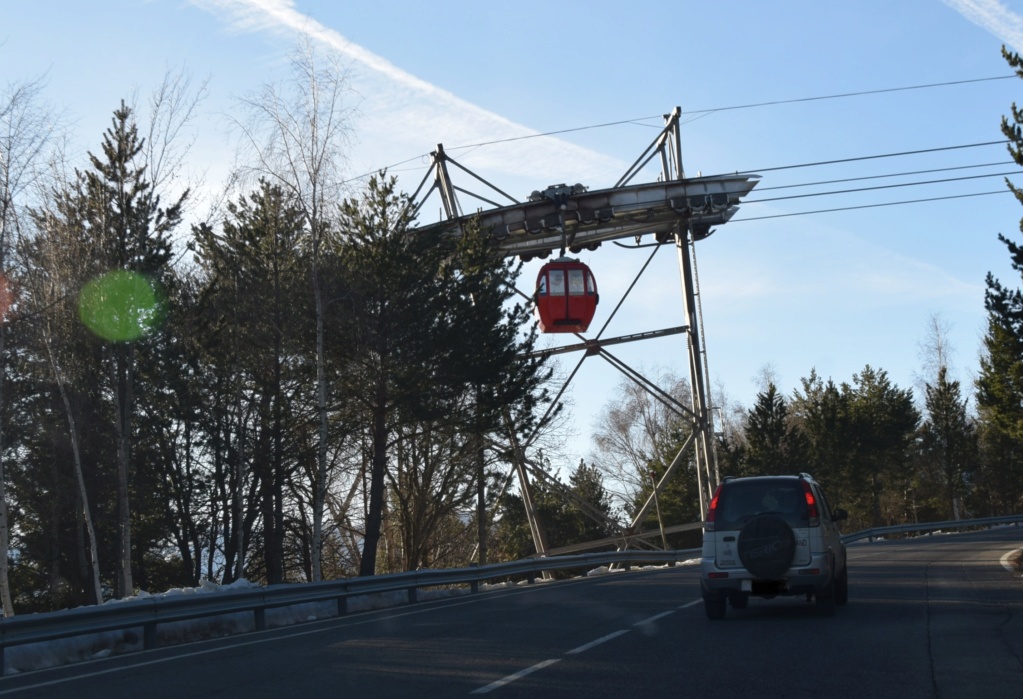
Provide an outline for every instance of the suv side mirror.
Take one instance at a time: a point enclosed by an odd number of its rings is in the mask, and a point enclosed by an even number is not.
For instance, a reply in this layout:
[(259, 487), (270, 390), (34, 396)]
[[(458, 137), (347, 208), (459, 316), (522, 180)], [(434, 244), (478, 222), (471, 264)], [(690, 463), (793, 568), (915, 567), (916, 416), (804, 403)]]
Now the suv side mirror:
[(839, 508), (832, 513), (832, 520), (835, 522), (848, 519), (848, 513), (843, 509)]

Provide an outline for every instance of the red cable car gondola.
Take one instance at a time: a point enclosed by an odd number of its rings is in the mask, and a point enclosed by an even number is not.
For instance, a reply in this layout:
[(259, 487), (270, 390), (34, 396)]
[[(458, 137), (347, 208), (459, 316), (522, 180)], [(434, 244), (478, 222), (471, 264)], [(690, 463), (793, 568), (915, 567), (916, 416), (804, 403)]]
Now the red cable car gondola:
[(594, 277), (588, 266), (576, 259), (563, 256), (544, 265), (538, 273), (535, 296), (536, 302), (535, 311), (542, 332), (584, 332), (592, 320), (599, 298)]

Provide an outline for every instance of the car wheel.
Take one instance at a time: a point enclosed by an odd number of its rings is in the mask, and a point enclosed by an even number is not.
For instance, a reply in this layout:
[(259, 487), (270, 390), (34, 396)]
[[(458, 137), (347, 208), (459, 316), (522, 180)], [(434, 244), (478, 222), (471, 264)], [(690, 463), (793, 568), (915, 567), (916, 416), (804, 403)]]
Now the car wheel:
[(826, 586), (815, 591), (816, 610), (817, 616), (829, 617), (834, 615), (836, 606), (836, 585), (832, 579)]
[(729, 602), (733, 609), (743, 609), (747, 607), (749, 599), (748, 593), (740, 592), (734, 592), (729, 594)]
[(714, 595), (703, 597), (705, 613), (708, 619), (713, 620), (721, 620), (725, 618), (726, 614), (726, 597), (723, 595)]
[(739, 559), (748, 571), (759, 578), (776, 579), (784, 575), (791, 565), (795, 552), (795, 538), (791, 528), (785, 520), (775, 515), (761, 515), (752, 519), (743, 527), (738, 536), (737, 547)]
[(845, 606), (848, 602), (848, 573), (846, 566), (835, 582), (835, 603), (840, 606)]

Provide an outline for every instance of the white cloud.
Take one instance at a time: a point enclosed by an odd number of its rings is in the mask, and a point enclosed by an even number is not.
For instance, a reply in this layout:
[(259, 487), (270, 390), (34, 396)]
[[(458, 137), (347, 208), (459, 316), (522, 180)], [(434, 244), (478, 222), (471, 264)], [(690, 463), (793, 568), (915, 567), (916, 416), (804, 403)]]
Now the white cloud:
[[(536, 131), (473, 104), (400, 68), (387, 60), (351, 42), (335, 30), (300, 12), (292, 0), (191, 0), (191, 4), (214, 14), (227, 23), (230, 30), (240, 32), (268, 32), (284, 35), (301, 33), (352, 60), (351, 76), (354, 92), (360, 96), (358, 134), (360, 142), (372, 146), (372, 154), (356, 155), (355, 169), (375, 169), (433, 150), (438, 142), (450, 147), (536, 135)], [(618, 176), (626, 165), (615, 159), (552, 137), (543, 137), (492, 146), (462, 156), (458, 153), (450, 154), (468, 167), (478, 170), (489, 179), (500, 174), (528, 179), (531, 190), (554, 182), (535, 182), (537, 173), (551, 173), (548, 177), (562, 181), (579, 181), (597, 188), (611, 185), (602, 181)], [(529, 192), (508, 192), (521, 199)]]
[(999, 0), (941, 0), (947, 5), (975, 24), (981, 27), (998, 38), (1011, 49), (1018, 52), (1023, 48), (1023, 17), (1009, 9), (1006, 5)]

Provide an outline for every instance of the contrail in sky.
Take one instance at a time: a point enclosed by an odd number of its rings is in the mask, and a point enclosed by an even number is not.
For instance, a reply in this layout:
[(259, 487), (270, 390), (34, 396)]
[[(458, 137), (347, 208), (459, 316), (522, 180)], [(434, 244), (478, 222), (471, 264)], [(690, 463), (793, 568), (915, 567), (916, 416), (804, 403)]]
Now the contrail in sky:
[(1023, 17), (1011, 10), (1000, 0), (941, 0), (947, 5), (975, 24), (981, 27), (1001, 40), (1009, 49), (1018, 52), (1023, 48)]
[[(431, 151), (440, 142), (449, 147), (533, 135), (536, 131), (473, 104), (400, 68), (387, 60), (351, 42), (337, 31), (302, 13), (293, 0), (190, 0), (191, 4), (218, 16), (234, 31), (252, 33), (303, 34), (352, 60), (351, 79), (360, 99), (359, 110), (361, 117), (357, 127), (359, 141), (373, 148), (373, 152), (358, 155), (363, 167), (377, 168)], [(518, 177), (529, 177), (535, 189), (552, 182), (536, 182), (537, 174), (606, 187), (601, 181), (617, 177), (626, 167), (616, 159), (554, 137), (547, 136), (479, 149), (465, 155), (451, 154), (488, 178), (498, 173)]]

